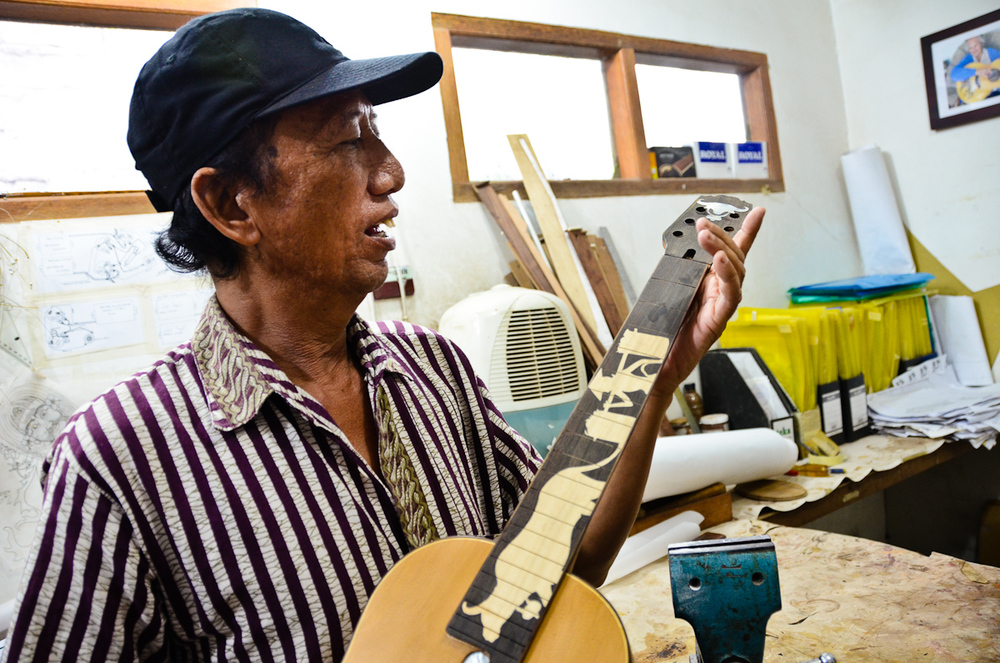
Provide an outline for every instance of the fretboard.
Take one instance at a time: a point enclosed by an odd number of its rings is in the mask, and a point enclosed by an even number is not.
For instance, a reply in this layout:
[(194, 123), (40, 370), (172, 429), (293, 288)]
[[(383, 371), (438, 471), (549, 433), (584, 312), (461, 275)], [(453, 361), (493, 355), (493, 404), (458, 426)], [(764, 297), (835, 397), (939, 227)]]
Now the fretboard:
[(663, 364), (712, 260), (696, 241), (695, 219), (705, 216), (731, 234), (738, 230), (751, 205), (730, 196), (701, 196), (663, 235), (665, 253), (559, 436), (535, 478), (449, 624), (448, 634), (481, 648), (493, 663), (516, 663), (523, 658), (566, 571), (574, 561), (585, 530)]

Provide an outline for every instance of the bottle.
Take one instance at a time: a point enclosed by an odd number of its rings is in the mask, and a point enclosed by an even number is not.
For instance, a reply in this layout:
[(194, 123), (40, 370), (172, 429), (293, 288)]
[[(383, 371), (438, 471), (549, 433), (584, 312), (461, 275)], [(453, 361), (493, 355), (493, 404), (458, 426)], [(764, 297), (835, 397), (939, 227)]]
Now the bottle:
[(695, 419), (698, 420), (704, 415), (704, 405), (700, 395), (697, 393), (695, 383), (689, 383), (684, 385), (683, 392), (684, 397)]

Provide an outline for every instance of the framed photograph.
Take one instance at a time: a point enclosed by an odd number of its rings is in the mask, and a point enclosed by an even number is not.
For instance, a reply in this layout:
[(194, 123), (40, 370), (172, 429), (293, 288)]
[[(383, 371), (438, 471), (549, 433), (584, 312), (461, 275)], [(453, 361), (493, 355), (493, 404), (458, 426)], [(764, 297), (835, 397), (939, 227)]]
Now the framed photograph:
[(921, 43), (931, 128), (937, 130), (1000, 116), (1000, 9), (922, 38)]

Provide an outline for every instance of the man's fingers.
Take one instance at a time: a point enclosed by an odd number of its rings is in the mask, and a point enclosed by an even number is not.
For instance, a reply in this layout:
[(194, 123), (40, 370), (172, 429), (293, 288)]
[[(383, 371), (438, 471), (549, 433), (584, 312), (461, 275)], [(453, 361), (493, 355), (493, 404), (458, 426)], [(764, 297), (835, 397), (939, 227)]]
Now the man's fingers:
[(699, 219), (699, 242), (704, 249), (715, 256), (721, 252), (727, 256), (742, 279), (744, 270), (743, 265), (745, 258), (744, 252), (736, 243), (732, 237), (721, 228), (703, 219)]
[(736, 245), (740, 247), (744, 255), (748, 252), (752, 245), (762, 224), (763, 219), (766, 212), (766, 208), (760, 207), (756, 207), (746, 215), (740, 229), (736, 234), (734, 238)]

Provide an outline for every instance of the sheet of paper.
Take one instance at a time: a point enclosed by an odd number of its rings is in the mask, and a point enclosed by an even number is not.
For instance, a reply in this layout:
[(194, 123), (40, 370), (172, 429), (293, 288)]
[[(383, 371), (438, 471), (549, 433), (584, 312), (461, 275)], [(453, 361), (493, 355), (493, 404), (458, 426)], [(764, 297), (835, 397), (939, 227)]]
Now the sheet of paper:
[(209, 298), (215, 290), (206, 288), (184, 292), (172, 292), (155, 294), (151, 297), (158, 345), (164, 349), (168, 349), (190, 340)]
[(86, 302), (69, 302), (43, 306), (40, 311), (45, 352), (48, 357), (62, 356), (130, 346), (144, 343), (145, 336), (141, 319), (141, 306), (139, 296)]
[(948, 365), (943, 372), (930, 372), (923, 378), (873, 394), (868, 397), (869, 411), (873, 425), (881, 431), (898, 436), (937, 434), (958, 440), (968, 440), (975, 446), (994, 447), (1000, 430), (996, 424), (1000, 421), (1000, 383), (981, 387), (968, 387), (959, 383), (953, 366)]
[(993, 384), (994, 381), (973, 299), (967, 296), (954, 296), (936, 295), (929, 298), (930, 306), (943, 351), (947, 354), (955, 369), (959, 382), (966, 386), (983, 386)]
[(38, 293), (47, 293), (99, 289), (108, 287), (184, 278), (167, 268), (166, 264), (156, 255), (153, 243), (165, 220), (159, 215), (140, 215), (97, 220), (75, 220), (53, 227), (50, 223), (34, 226), (31, 234), (30, 251), (35, 270), (34, 284)]

